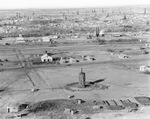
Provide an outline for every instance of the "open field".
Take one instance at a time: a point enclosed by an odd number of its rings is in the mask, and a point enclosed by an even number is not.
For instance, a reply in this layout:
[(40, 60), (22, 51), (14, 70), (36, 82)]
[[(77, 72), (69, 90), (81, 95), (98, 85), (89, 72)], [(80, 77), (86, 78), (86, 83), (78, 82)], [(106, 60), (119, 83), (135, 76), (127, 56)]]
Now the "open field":
[[(143, 55), (139, 49), (139, 44), (116, 44), (112, 45), (79, 45), (60, 47), (62, 46), (50, 48), (52, 47), (33, 48), (29, 47), (19, 48), (15, 51), (11, 46), (7, 49), (3, 48), (1, 55), (9, 60), (7, 63), (11, 66), (2, 66), (5, 70), (0, 72), (1, 76), (1, 93), (0, 91), (1, 99), (1, 114), (5, 115), (6, 111), (6, 107), (9, 102), (30, 102), (33, 104), (42, 101), (47, 100), (64, 99), (68, 100), (68, 95), (74, 95), (76, 99), (82, 99), (89, 103), (93, 101), (108, 100), (112, 100), (129, 99), (136, 102), (134, 97), (139, 96), (150, 96), (149, 92), (150, 88), (149, 75), (139, 72), (139, 67), (142, 65), (149, 65), (149, 54)], [(27, 59), (32, 54), (42, 54), (46, 49), (48, 52), (57, 51), (68, 52), (75, 55), (79, 54), (90, 55), (95, 55), (96, 60), (92, 62), (81, 62), (69, 65), (48, 65), (37, 65), (35, 66), (31, 64), (26, 67), (27, 68), (22, 68), (21, 65), (13, 70), (10, 68), (16, 66), (10, 62), (14, 62), (14, 60), (18, 60), (18, 66), (23, 59)], [(108, 89), (94, 89), (82, 91), (72, 91), (65, 88), (66, 85), (74, 82), (78, 82), (79, 73), (81, 68), (83, 68), (83, 70), (86, 74), (86, 82), (92, 82), (100, 80), (97, 84), (108, 86)], [(121, 59), (117, 57), (117, 54), (120, 50), (129, 55), (129, 59)], [(83, 115), (89, 114), (91, 115), (94, 113), (85, 110), (87, 109), (83, 109)], [(110, 52), (107, 51), (108, 48), (113, 50), (117, 53), (112, 56)], [(37, 88), (40, 89), (36, 92), (31, 91), (32, 88)], [(106, 112), (112, 117), (116, 115), (111, 112)], [(27, 118), (34, 118), (34, 114), (30, 114)], [(120, 112), (122, 116), (126, 116), (125, 112)], [(102, 117), (108, 119), (102, 113)], [(9, 53), (14, 54), (14, 55), (9, 56)], [(3, 52), (7, 52), (7, 53), (3, 54)], [(143, 114), (147, 113), (145, 111)], [(120, 116), (116, 118), (121, 118)], [(127, 113), (127, 117), (129, 116)]]

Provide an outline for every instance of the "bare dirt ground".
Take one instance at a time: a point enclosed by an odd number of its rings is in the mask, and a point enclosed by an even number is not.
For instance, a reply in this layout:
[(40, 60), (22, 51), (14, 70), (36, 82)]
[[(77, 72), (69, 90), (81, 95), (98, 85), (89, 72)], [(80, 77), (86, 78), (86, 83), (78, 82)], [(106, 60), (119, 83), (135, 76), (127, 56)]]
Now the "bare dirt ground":
[[(0, 79), (0, 113), (3, 118), (7, 116), (6, 108), (9, 102), (30, 102), (33, 104), (42, 101), (49, 100), (64, 99), (68, 99), (68, 95), (74, 95), (77, 100), (77, 98), (82, 99), (88, 102), (96, 100), (96, 101), (103, 100), (112, 100), (129, 99), (135, 102), (137, 101), (133, 98), (136, 96), (146, 96), (150, 97), (150, 80), (150, 75), (141, 73), (139, 71), (139, 66), (143, 65), (147, 65), (150, 63), (149, 60), (150, 55), (148, 54), (145, 55), (140, 52), (143, 52), (139, 50), (139, 44), (110, 44), (105, 45), (78, 45), (63, 47), (50, 47), (34, 48), (30, 47), (18, 48), (16, 52), (13, 47), (6, 48), (2, 48), (0, 55), (1, 59), (6, 57), (10, 62), (3, 62), (4, 66), (1, 66), (2, 71), (0, 73), (1, 78)], [(22, 68), (21, 65), (23, 59), (27, 59), (32, 54), (39, 54), (44, 52), (46, 49), (48, 52), (57, 51), (62, 51), (71, 53), (75, 55), (94, 55), (97, 61), (90, 62), (78, 63), (69, 65), (55, 66), (49, 65), (46, 66), (33, 68), (32, 66), (26, 68)], [(149, 107), (144, 107), (140, 106), (140, 110), (136, 112), (118, 111), (112, 112), (92, 113), (88, 113), (85, 108), (83, 114), (75, 115), (65, 115), (61, 109), (60, 114), (56, 113), (53, 114), (47, 111), (42, 113), (46, 113), (45, 116), (39, 113), (37, 115), (33, 113), (23, 118), (28, 119), (37, 119), (58, 118), (63, 118), (74, 119), (76, 118), (83, 119), (89, 115), (92, 119), (130, 119), (147, 119), (150, 117), (149, 113), (150, 109)], [(68, 83), (78, 82), (78, 78), (81, 67), (86, 74), (86, 81), (90, 82), (98, 80), (103, 80), (99, 83), (109, 87), (108, 89), (102, 90), (78, 91), (71, 91), (64, 88)], [(121, 49), (124, 54), (128, 54), (130, 58), (126, 59), (120, 59), (117, 54)], [(108, 53), (108, 48), (117, 51), (113, 56), (109, 51)], [(39, 91), (35, 92), (30, 91), (33, 88), (39, 88)], [(78, 109), (79, 108), (83, 109), (79, 105)]]

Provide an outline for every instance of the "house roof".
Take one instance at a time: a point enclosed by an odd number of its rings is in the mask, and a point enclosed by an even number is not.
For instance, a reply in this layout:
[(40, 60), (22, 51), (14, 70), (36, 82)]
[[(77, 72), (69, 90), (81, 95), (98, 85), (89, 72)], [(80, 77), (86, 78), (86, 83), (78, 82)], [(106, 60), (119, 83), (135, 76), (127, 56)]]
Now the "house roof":
[(47, 54), (45, 54), (40, 57), (42, 58), (53, 58)]

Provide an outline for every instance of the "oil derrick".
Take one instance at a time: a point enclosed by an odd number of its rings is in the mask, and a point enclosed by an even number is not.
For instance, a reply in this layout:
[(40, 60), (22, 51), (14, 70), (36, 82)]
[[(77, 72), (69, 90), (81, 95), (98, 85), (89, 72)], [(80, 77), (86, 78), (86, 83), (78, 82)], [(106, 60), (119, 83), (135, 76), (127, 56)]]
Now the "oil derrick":
[(81, 67), (81, 72), (79, 74), (79, 86), (78, 84), (79, 88), (85, 88), (85, 81), (86, 79), (85, 74), (82, 69)]
[(126, 14), (124, 14), (123, 19), (124, 20), (128, 19), (127, 18)]
[(99, 27), (96, 27), (96, 37), (99, 37)]
[(34, 10), (32, 13), (33, 17), (35, 14)]
[(79, 11), (77, 11), (77, 15), (79, 15)]
[(144, 13), (145, 15), (147, 11), (145, 7), (144, 9)]

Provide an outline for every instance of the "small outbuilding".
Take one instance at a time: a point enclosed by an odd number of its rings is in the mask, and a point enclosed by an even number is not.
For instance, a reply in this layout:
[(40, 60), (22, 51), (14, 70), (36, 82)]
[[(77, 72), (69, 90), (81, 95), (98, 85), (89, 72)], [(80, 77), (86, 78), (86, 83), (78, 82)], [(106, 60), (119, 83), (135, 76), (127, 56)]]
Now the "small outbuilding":
[(50, 42), (50, 38), (48, 37), (42, 37), (42, 41), (45, 42)]
[(93, 110), (100, 109), (100, 106), (99, 105), (96, 105), (92, 106)]
[(14, 113), (19, 112), (19, 103), (12, 102), (8, 104), (7, 108), (7, 112), (10, 113)]
[(7, 108), (7, 112), (10, 113), (17, 113), (23, 110), (28, 108), (29, 103), (28, 102), (24, 103), (20, 103), (12, 102), (8, 104)]
[(16, 38), (16, 43), (24, 43), (25, 41), (23, 37), (21, 36)]
[(99, 34), (99, 36), (104, 37), (105, 35), (105, 30), (101, 30)]
[(69, 63), (75, 63), (76, 61), (74, 58), (70, 57), (69, 59)]
[(144, 66), (140, 66), (140, 71), (146, 73), (150, 73), (150, 66), (146, 66), (142, 65)]
[(81, 99), (76, 99), (77, 104), (81, 104), (86, 102), (85, 101)]
[(128, 55), (120, 54), (119, 53), (118, 58), (124, 59), (128, 59), (130, 57)]
[(64, 112), (68, 114), (74, 115), (75, 114), (78, 112), (76, 109), (65, 108)]

